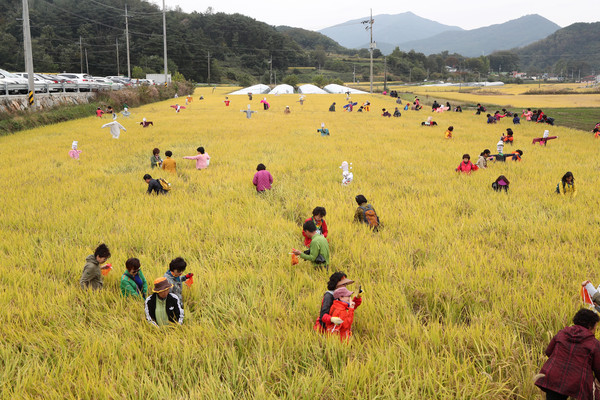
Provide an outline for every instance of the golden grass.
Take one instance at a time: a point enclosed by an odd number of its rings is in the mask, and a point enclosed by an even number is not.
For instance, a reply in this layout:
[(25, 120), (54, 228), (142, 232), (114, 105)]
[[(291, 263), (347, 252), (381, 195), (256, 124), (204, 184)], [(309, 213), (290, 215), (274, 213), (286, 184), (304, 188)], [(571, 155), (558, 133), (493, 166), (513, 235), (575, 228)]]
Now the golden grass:
[[(409, 91), (425, 98), (435, 99), (437, 97), (470, 104), (482, 103), (521, 108), (566, 108), (589, 107), (600, 107), (600, 94), (594, 93), (592, 88), (586, 88), (584, 84), (568, 84), (535, 84), (511, 85), (487, 87), (447, 87), (425, 86), (414, 86), (402, 87), (401, 91)], [(558, 94), (554, 95), (540, 94), (524, 94), (528, 92), (538, 90), (569, 90), (577, 94), (562, 95)]]
[[(566, 325), (578, 307), (578, 284), (587, 277), (598, 283), (598, 144), (589, 133), (556, 127), (550, 131), (560, 137), (545, 148), (529, 144), (545, 127), (527, 123), (514, 127), (506, 120), (493, 127), (469, 112), (435, 115), (437, 128), (421, 128), (428, 112), (403, 112), (401, 119), (379, 117), (379, 109), (395, 107), (392, 99), (379, 96), (353, 96), (359, 103), (369, 98), (373, 104), (371, 113), (327, 113), (330, 102), (344, 103), (344, 95), (308, 95), (304, 107), (296, 103), (297, 95), (267, 96), (273, 108), (263, 113), (256, 95), (251, 106), (260, 112), (248, 120), (240, 111), (249, 103), (246, 96), (231, 96), (231, 107), (223, 106), (225, 89), (201, 89), (189, 108), (176, 115), (169, 101), (133, 109), (131, 119), (119, 119), (129, 130), (114, 141), (95, 116), (0, 138), (0, 156), (4, 161), (0, 235), (0, 271), (2, 278), (0, 325), (1, 398), (51, 398), (135, 399), (144, 398), (268, 399), (283, 398), (540, 399), (531, 381), (545, 360), (543, 350), (554, 333)], [(363, 305), (357, 310), (352, 341), (348, 346), (312, 332), (329, 273), (316, 271), (305, 261), (291, 268), (289, 250), (301, 246), (300, 224), (317, 204), (326, 207), (333, 268), (344, 270), (366, 290)], [(169, 260), (183, 255), (196, 279), (191, 289), (184, 287), (185, 325), (158, 331), (144, 321), (142, 302), (120, 298), (118, 284), (127, 257), (139, 257), (149, 282), (165, 272)], [(515, 147), (525, 150), (523, 162), (496, 164), (469, 177), (453, 172), (465, 152), (475, 158), (485, 148), (492, 149), (506, 127), (515, 129)], [(85, 258), (100, 241), (110, 245), (114, 269), (105, 280), (105, 289), (97, 293), (81, 292), (78, 283)], [(357, 193), (367, 196), (386, 226), (378, 235), (351, 223)], [(173, 151), (179, 170), (177, 177), (149, 170), (149, 158), (154, 147)], [(276, 180), (272, 192), (258, 197), (251, 182), (257, 163), (264, 162)], [(169, 196), (145, 196), (144, 173), (165, 177), (174, 185)], [(556, 183), (567, 170), (573, 171), (580, 193), (574, 200), (553, 194)], [(213, 159), (207, 171), (195, 171), (194, 162), (180, 159), (202, 144)], [(512, 181), (509, 195), (494, 193), (489, 186), (502, 173)], [(342, 188), (340, 163), (353, 162), (355, 181)], [(66, 156), (74, 139), (83, 151), (79, 163)], [(324, 121), (332, 135), (323, 139), (316, 131)], [(156, 126), (144, 129), (133, 123), (146, 117)], [(454, 125), (454, 140), (444, 140), (446, 126)], [(292, 115), (282, 114), (286, 104), (292, 107)]]

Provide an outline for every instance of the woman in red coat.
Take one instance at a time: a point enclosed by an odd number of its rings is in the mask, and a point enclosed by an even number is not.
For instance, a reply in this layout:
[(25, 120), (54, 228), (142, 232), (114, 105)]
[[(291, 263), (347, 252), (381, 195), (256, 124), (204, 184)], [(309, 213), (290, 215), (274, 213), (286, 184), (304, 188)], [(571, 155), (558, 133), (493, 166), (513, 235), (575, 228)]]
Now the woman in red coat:
[(355, 308), (361, 304), (362, 300), (361, 296), (357, 296), (352, 299), (350, 295), (354, 294), (345, 287), (340, 287), (334, 291), (333, 297), (335, 299), (329, 313), (331, 317), (330, 321), (327, 325), (327, 331), (339, 335), (342, 342), (347, 341), (352, 334), (351, 328), (353, 321)]
[(573, 318), (574, 325), (563, 329), (552, 339), (545, 352), (549, 358), (542, 368), (535, 383), (539, 387), (546, 393), (546, 400), (567, 400), (568, 396), (581, 400), (593, 400), (600, 399), (600, 388), (594, 386), (594, 379), (600, 378), (600, 343), (595, 337), (595, 331), (600, 318), (594, 311), (587, 309), (580, 309)]

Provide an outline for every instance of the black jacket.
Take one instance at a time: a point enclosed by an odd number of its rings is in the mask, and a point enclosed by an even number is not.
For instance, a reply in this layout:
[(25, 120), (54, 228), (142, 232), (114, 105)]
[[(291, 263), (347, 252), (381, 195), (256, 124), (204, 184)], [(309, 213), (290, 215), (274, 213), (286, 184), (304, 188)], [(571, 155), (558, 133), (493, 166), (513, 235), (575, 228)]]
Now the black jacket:
[(148, 185), (148, 189), (147, 192), (148, 194), (152, 194), (153, 190), (157, 195), (160, 194), (165, 194), (166, 192), (162, 187), (161, 183), (156, 179), (151, 179)]
[[(171, 293), (169, 293), (166, 299), (167, 314), (170, 322), (174, 323), (183, 324), (184, 315), (184, 311), (179, 297)], [(145, 312), (147, 320), (153, 325), (157, 326), (156, 321), (155, 311), (156, 305), (157, 293), (154, 293), (148, 297), (145, 302)]]

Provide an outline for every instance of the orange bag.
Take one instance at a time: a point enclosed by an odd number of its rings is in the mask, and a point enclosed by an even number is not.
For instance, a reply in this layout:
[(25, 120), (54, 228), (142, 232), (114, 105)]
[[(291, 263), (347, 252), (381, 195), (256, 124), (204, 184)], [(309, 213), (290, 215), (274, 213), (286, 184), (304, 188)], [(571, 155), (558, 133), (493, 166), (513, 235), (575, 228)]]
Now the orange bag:
[(105, 266), (109, 268), (107, 268), (101, 269), (101, 273), (103, 276), (107, 276), (112, 269), (112, 264), (106, 264)]
[(184, 283), (190, 288), (193, 283), (193, 277), (191, 277), (187, 279)]
[(293, 254), (292, 255), (291, 264), (293, 265), (297, 265), (299, 263), (299, 259), (297, 255)]

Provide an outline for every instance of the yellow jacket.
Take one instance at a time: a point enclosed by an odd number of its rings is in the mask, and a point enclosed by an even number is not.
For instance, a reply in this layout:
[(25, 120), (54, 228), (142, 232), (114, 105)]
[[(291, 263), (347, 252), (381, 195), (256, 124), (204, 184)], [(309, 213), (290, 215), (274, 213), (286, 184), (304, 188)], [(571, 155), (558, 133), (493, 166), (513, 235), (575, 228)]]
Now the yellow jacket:
[(565, 195), (569, 195), (573, 197), (575, 197), (577, 193), (575, 185), (566, 183), (563, 188), (563, 185), (562, 181), (558, 183), (557, 188), (559, 193)]
[(176, 164), (175, 160), (170, 157), (167, 157), (163, 162), (162, 166), (163, 170), (164, 170), (168, 171), (172, 173), (176, 173)]

